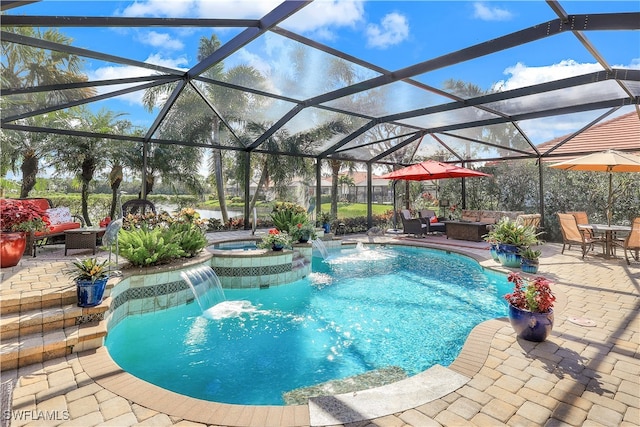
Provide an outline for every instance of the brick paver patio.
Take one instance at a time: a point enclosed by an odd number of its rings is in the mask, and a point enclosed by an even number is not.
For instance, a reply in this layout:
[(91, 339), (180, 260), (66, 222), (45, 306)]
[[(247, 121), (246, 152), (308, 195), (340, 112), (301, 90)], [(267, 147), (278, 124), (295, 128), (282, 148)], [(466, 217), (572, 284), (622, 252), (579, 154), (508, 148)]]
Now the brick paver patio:
[[(582, 261), (579, 249), (560, 254), (561, 245), (545, 244), (539, 272), (554, 281), (553, 289), (558, 293), (553, 333), (545, 343), (534, 343), (518, 340), (508, 322), (499, 319), (487, 322), (473, 331), (461, 355), (449, 368), (471, 378), (466, 384), (454, 391), (420, 406), (372, 420), (353, 423), (354, 426), (537, 426), (636, 426), (640, 424), (640, 262), (629, 266), (620, 258), (607, 260), (590, 254)], [(133, 381), (110, 362), (104, 349), (70, 355), (2, 372), (2, 382), (14, 380), (12, 412), (2, 412), (3, 422), (10, 417), (12, 426), (61, 426), (208, 425), (202, 414), (212, 406), (200, 406), (194, 399), (176, 400), (176, 395), (153, 388), (132, 390), (140, 380)], [(34, 259), (23, 259), (18, 267), (2, 270), (2, 299), (20, 293), (27, 302), (29, 295), (69, 285), (63, 271), (68, 261), (40, 256)], [(229, 405), (218, 405), (211, 417), (228, 421), (225, 425), (304, 425), (309, 423), (309, 413), (299, 409)], [(439, 246), (473, 255), (486, 267), (497, 267), (482, 244), (458, 243), (431, 236), (424, 239), (402, 239), (414, 244)], [(173, 407), (180, 408), (180, 417), (175, 414)], [(368, 241), (367, 236), (359, 236), (360, 241)], [(222, 234), (210, 235), (220, 239)]]

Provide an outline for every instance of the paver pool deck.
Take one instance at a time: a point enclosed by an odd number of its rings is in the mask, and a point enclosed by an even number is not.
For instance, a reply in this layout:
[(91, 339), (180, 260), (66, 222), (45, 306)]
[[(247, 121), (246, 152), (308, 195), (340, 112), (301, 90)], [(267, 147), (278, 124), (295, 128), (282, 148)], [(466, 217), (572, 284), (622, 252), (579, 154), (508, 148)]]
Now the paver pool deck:
[[(546, 342), (536, 343), (519, 340), (505, 318), (485, 322), (472, 331), (462, 352), (453, 364), (436, 372), (452, 379), (451, 389), (430, 397), (429, 378), (410, 395), (399, 386), (361, 394), (383, 399), (390, 408), (401, 407), (414, 398), (425, 402), (389, 414), (361, 421), (340, 423), (355, 426), (531, 426), (638, 426), (640, 422), (640, 263), (632, 261), (629, 267), (623, 258), (606, 259), (590, 254), (583, 260), (579, 248), (560, 253), (561, 245), (548, 243), (543, 246), (540, 274), (554, 281), (553, 289), (558, 295), (553, 332)], [(78, 353), (2, 372), (2, 382), (14, 380), (11, 412), (2, 411), (3, 425), (10, 419), (12, 426), (158, 426), (173, 425), (296, 426), (319, 425), (310, 405), (282, 407), (227, 405), (198, 401), (157, 388), (122, 372), (110, 359), (105, 348)], [(23, 258), (17, 267), (0, 270), (2, 283), (0, 299), (36, 293), (48, 293), (70, 285), (65, 266), (76, 256), (52, 257), (45, 254), (36, 258)], [(398, 238), (391, 236), (371, 238), (361, 235), (346, 237), (350, 240), (382, 242), (394, 241), (461, 252), (474, 257), (485, 267), (506, 271), (491, 259), (485, 244), (447, 240), (440, 236), (429, 236), (423, 239)], [(247, 236), (246, 232), (209, 234), (210, 240)], [(336, 407), (348, 405), (351, 400), (335, 398)]]

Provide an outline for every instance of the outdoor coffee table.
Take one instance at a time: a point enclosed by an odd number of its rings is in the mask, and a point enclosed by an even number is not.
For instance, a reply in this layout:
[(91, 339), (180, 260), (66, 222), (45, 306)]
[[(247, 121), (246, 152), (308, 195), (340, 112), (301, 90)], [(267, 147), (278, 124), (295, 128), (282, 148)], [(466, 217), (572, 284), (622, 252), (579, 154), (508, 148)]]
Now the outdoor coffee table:
[(446, 229), (445, 233), (448, 239), (450, 238), (459, 240), (476, 241), (482, 241), (483, 237), (482, 236), (488, 233), (487, 225), (488, 226), (492, 224), (481, 222), (451, 221), (444, 221)]
[(106, 228), (78, 228), (78, 229), (65, 230), (65, 257), (69, 249), (92, 249), (95, 256), (96, 251), (98, 234), (104, 234)]

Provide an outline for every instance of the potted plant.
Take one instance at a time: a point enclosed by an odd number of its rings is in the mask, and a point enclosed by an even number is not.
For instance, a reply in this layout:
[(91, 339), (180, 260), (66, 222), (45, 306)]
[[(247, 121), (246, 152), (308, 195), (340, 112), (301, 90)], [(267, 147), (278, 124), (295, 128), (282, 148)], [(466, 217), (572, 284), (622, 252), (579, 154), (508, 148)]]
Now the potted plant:
[(285, 247), (291, 247), (291, 239), (288, 233), (280, 231), (274, 228), (269, 230), (267, 234), (262, 237), (261, 241), (257, 245), (258, 247), (266, 249), (270, 249), (274, 251), (281, 251)]
[(528, 341), (541, 342), (545, 340), (552, 330), (554, 319), (553, 306), (556, 299), (550, 288), (550, 281), (543, 277), (539, 276), (532, 280), (524, 279), (517, 273), (511, 273), (508, 277), (508, 281), (514, 283), (514, 292), (503, 296), (509, 305), (509, 319), (511, 324), (518, 336)]
[(109, 277), (108, 272), (108, 259), (101, 262), (94, 258), (87, 258), (83, 260), (78, 259), (72, 263), (74, 267), (71, 272), (72, 278), (76, 284), (78, 302), (78, 306), (83, 307), (92, 307), (100, 304), (102, 301), (107, 282)]
[(483, 236), (482, 236), (485, 241), (490, 244), (490, 251), (493, 261), (499, 262), (498, 252), (499, 240), (497, 233), (494, 229), (492, 225), (488, 226), (489, 232)]
[(328, 212), (320, 212), (318, 215), (318, 221), (326, 234), (330, 232), (330, 224), (333, 218), (331, 214)]
[(45, 211), (34, 203), (28, 200), (8, 199), (0, 199), (0, 268), (16, 266), (24, 253), (27, 245), (27, 233), (46, 230), (49, 225), (49, 221)]
[(316, 238), (315, 228), (311, 222), (305, 221), (292, 226), (289, 229), (289, 234), (293, 241), (297, 241), (300, 243), (305, 243)]
[(519, 253), (519, 248), (529, 247), (540, 242), (538, 238), (539, 234), (535, 227), (521, 224), (511, 220), (507, 217), (503, 217), (499, 222), (495, 224), (491, 232), (491, 238), (495, 240), (498, 244), (497, 254), (501, 264), (506, 267), (520, 267), (521, 263), (521, 257)]
[(521, 268), (525, 273), (536, 274), (539, 268), (539, 259), (541, 255), (541, 250), (534, 250), (529, 247), (519, 248), (519, 253), (521, 257)]

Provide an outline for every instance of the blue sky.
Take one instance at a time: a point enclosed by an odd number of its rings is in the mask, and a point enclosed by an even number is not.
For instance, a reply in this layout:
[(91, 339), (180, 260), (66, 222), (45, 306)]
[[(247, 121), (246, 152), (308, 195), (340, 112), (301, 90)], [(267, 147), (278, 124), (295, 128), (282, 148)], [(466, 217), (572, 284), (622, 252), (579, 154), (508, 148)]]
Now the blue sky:
[[(557, 18), (545, 1), (343, 1), (317, 0), (280, 25), (339, 50), (390, 70), (395, 70)], [(567, 33), (432, 72), (415, 78), (439, 88), (445, 79), (454, 78), (474, 83), (485, 90), (496, 86), (507, 89), (602, 69), (572, 34)], [(145, 28), (96, 29), (63, 28), (62, 32), (72, 37), (76, 46), (186, 70), (196, 64), (198, 40), (214, 31), (224, 43), (242, 29), (200, 29)], [(11, 10), (11, 14), (54, 15), (188, 17), (213, 18), (259, 18), (278, 5), (280, 1), (141, 0), (136, 2), (116, 1), (44, 1)], [(640, 31), (610, 32), (585, 32), (611, 66), (640, 69)], [(278, 48), (278, 37), (248, 45), (228, 60), (229, 65), (235, 62), (246, 62), (268, 72), (275, 73), (280, 63), (268, 54)], [(640, 2), (634, 1), (561, 1), (561, 6), (569, 13), (631, 12), (640, 10)], [(109, 78), (132, 75), (148, 75), (149, 71), (87, 59), (84, 71), (92, 78)], [(141, 111), (139, 93), (103, 103), (116, 111), (130, 111), (132, 121), (148, 122), (153, 116)], [(584, 118), (581, 124), (566, 125), (535, 135), (537, 143), (568, 132), (569, 128), (583, 125), (592, 118)]]

